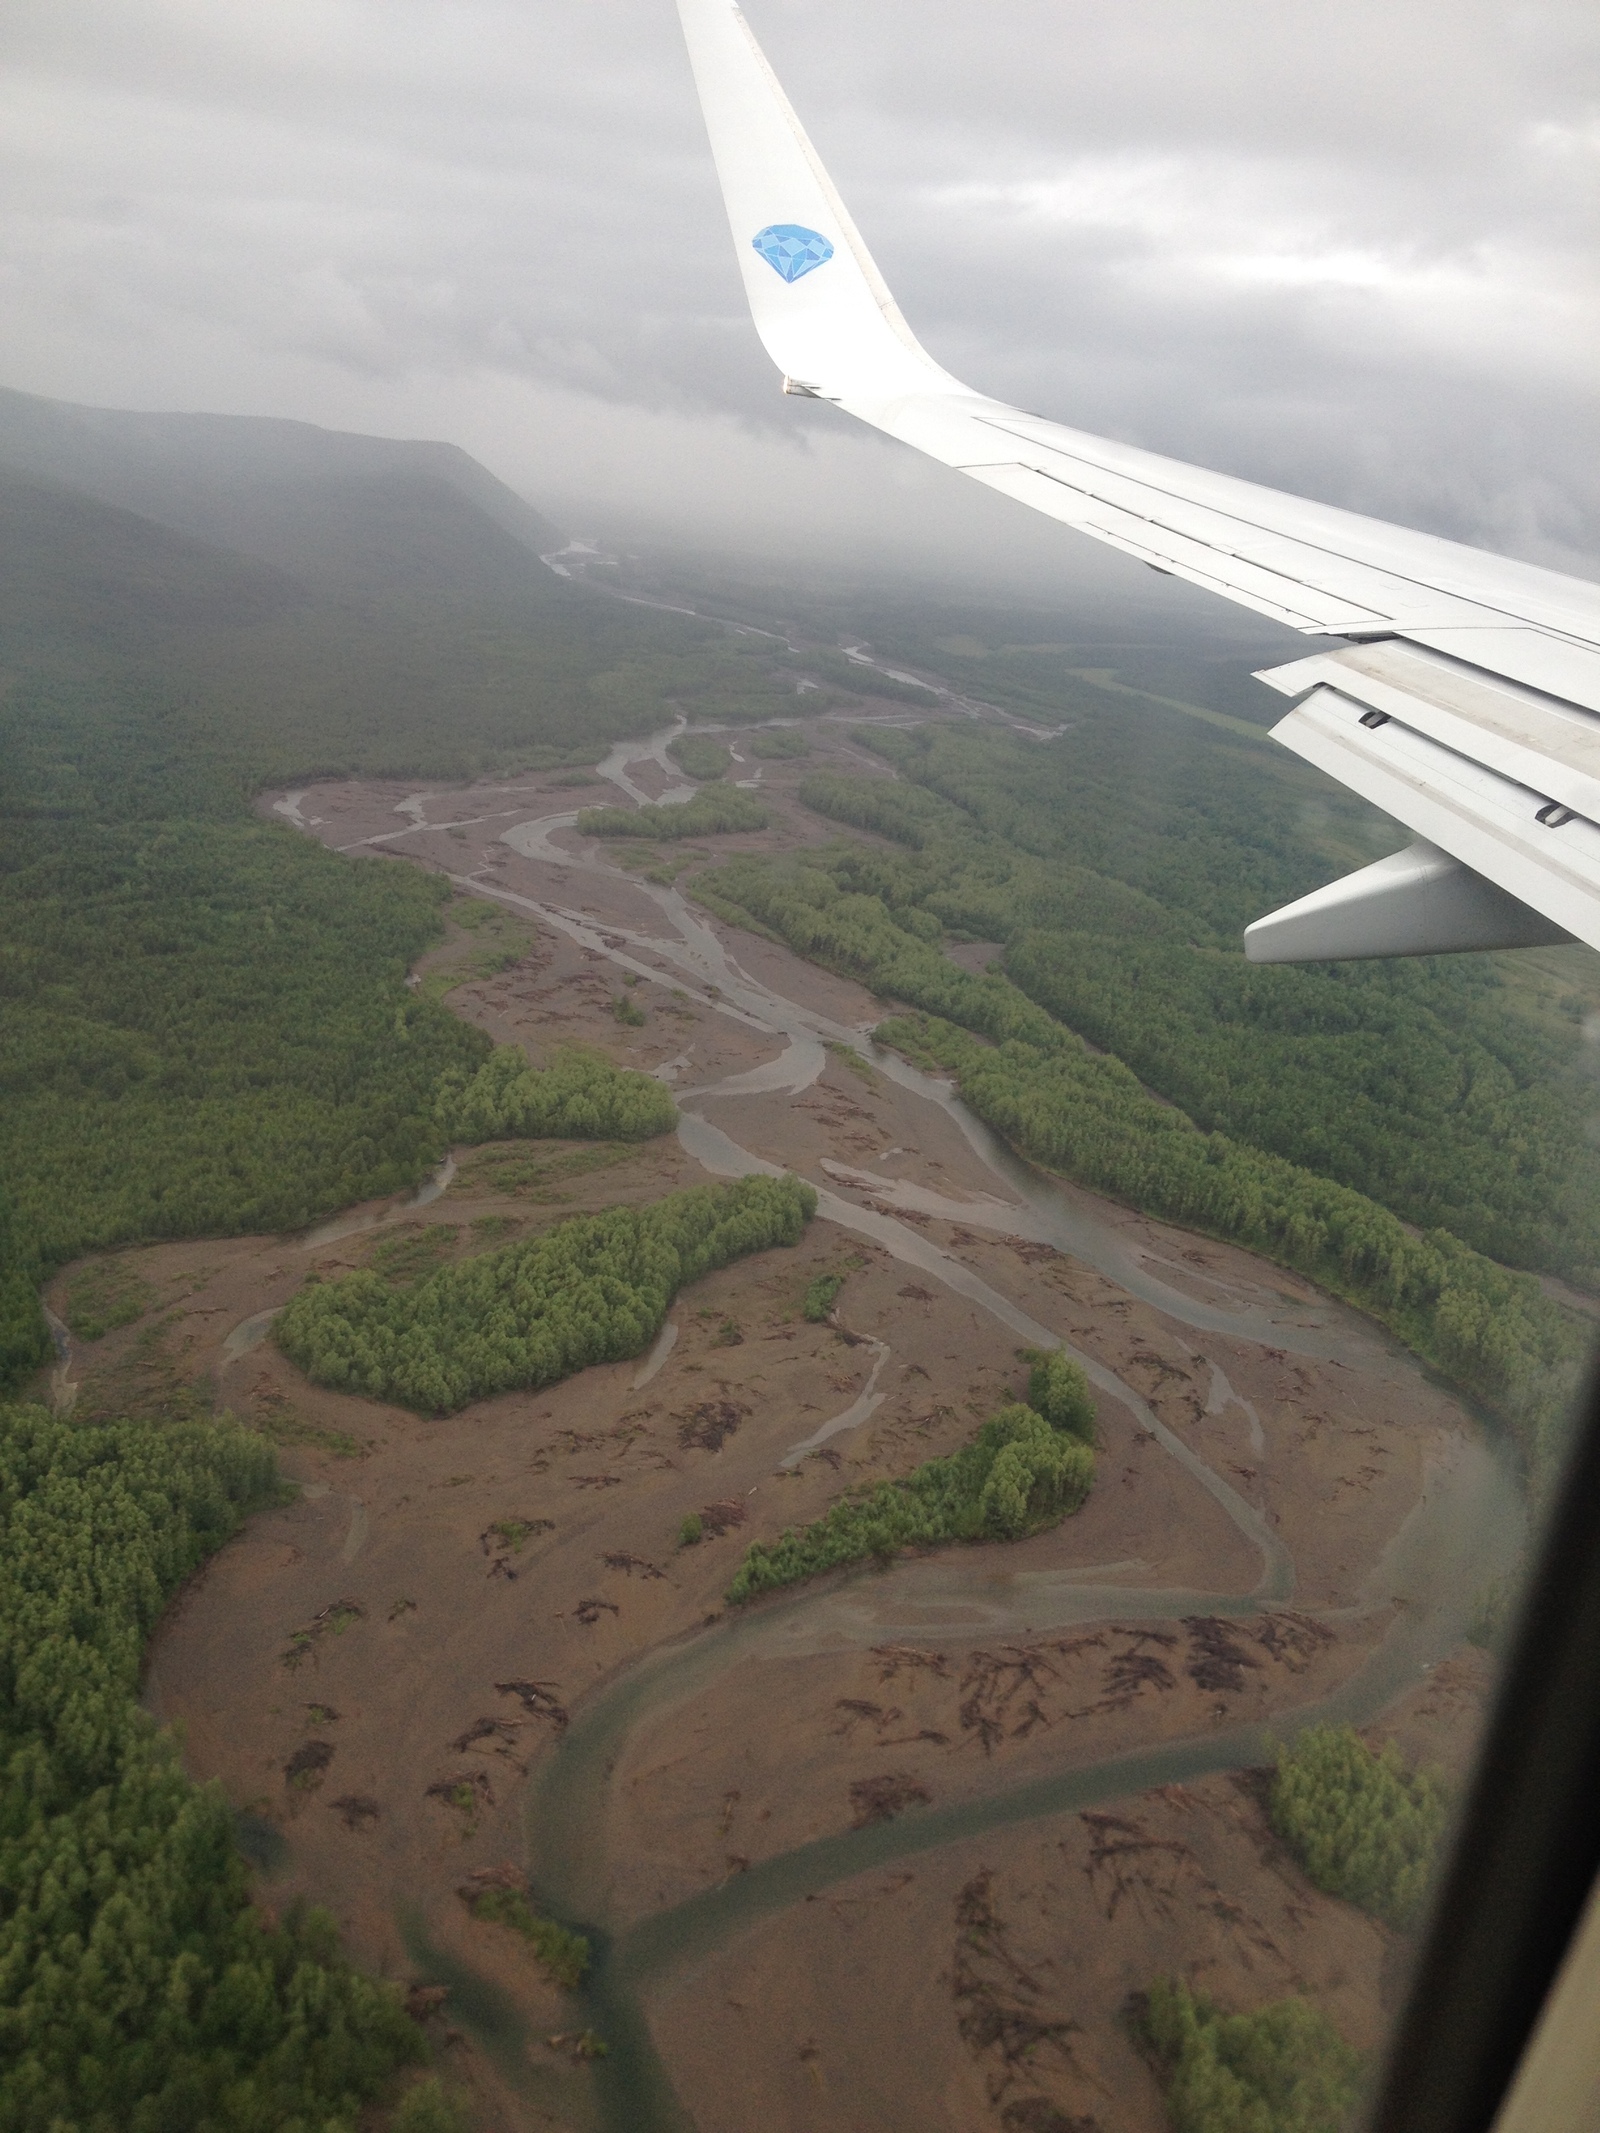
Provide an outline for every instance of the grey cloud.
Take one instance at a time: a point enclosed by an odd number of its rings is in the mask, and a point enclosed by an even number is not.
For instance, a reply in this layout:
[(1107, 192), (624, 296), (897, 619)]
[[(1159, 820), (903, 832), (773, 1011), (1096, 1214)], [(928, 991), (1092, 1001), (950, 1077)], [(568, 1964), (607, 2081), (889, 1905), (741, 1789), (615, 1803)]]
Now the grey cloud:
[[(1600, 554), (1592, 223), (1600, 139), (1592, 98), (1597, 31), (1583, 0), (1510, 8), (1484, 0), (1233, 1), (1221, 10), (1153, 0), (1015, 0), (1000, 10), (961, 0), (752, 0), (751, 15), (918, 331), (959, 375), (1056, 417), (1375, 512), (1558, 561)], [(711, 528), (835, 545), (901, 539), (954, 553), (982, 521), (985, 548), (1058, 554), (1050, 528), (997, 532), (1005, 507), (954, 504), (955, 482), (918, 472), (824, 413), (784, 403), (746, 320), (671, 0), (280, 0), (270, 9), (219, 9), (209, 0), (34, 0), (9, 11), (10, 73), (0, 165), (10, 209), (0, 254), (4, 382), (114, 404), (208, 406), (455, 437), (523, 486)]]

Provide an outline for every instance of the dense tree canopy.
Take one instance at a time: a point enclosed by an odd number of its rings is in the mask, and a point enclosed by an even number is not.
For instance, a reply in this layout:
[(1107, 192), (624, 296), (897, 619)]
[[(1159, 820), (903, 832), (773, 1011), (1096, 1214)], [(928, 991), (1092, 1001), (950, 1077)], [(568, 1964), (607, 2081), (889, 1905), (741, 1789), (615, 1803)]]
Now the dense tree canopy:
[(722, 833), (755, 831), (768, 827), (769, 811), (752, 793), (735, 786), (723, 784), (702, 788), (683, 804), (647, 805), (636, 808), (606, 807), (585, 809), (579, 812), (577, 827), (582, 834), (605, 838), (679, 840)]
[(1367, 1193), (1421, 1226), (1445, 1228), (1497, 1259), (1583, 1278), (1600, 1267), (1600, 1151), (1587, 1135), (1582, 1047), (1575, 1022), (1559, 1029), (1515, 1009), (1495, 960), (1483, 957), (1266, 968), (1246, 964), (1238, 946), (1244, 923), (1339, 870), (1306, 830), (1307, 805), (1259, 748), (1194, 730), (1155, 732), (1128, 707), (1109, 718), (1089, 715), (1050, 746), (949, 726), (863, 737), (900, 772), (896, 781), (811, 775), (801, 797), (831, 819), (878, 831), (905, 848), (904, 857), (853, 846), (829, 865), (839, 888), (879, 895), (901, 923), (926, 919), (1004, 945), (1004, 969), (1026, 993), (1197, 1121)]
[(270, 1449), (227, 1425), (85, 1428), (33, 1407), (0, 1407), (0, 1954), (0, 2125), (24, 2133), (324, 2133), (352, 2127), (357, 2109), (420, 2044), (392, 1988), (363, 1979), (339, 1961), (331, 1922), (315, 1912), (271, 1928), (252, 1907), (227, 1805), (217, 1788), (196, 1789), (136, 1700), (142, 1645), (171, 1592), (276, 1484)]
[(807, 756), (811, 749), (810, 739), (804, 731), (794, 727), (773, 727), (757, 731), (741, 744), (756, 758), (771, 760), (797, 759)]
[(1287, 1998), (1247, 2014), (1226, 2015), (1180, 1980), (1160, 1980), (1146, 1994), (1143, 2027), (1160, 2061), (1167, 2087), (1167, 2103), (1177, 2133), (1345, 2133), (1357, 2095), (1362, 2062), (1325, 2015), (1300, 1998)]
[(797, 1242), (816, 1207), (815, 1192), (790, 1174), (691, 1188), (641, 1209), (618, 1207), (563, 1222), (545, 1234), (446, 1268), (406, 1289), (394, 1289), (375, 1272), (359, 1269), (328, 1284), (309, 1279), (276, 1320), (274, 1333), (283, 1350), (317, 1382), (441, 1415), (506, 1389), (547, 1385), (591, 1364), (636, 1356), (654, 1339), (678, 1288), (748, 1253)]
[(544, 1068), (532, 1067), (519, 1047), (499, 1045), (474, 1073), (451, 1067), (440, 1078), (434, 1114), (451, 1141), (474, 1143), (510, 1138), (642, 1140), (673, 1130), (678, 1109), (663, 1083), (646, 1074), (617, 1067), (591, 1047), (558, 1048)]
[(351, 1201), (416, 1183), (447, 1143), (433, 1113), (441, 1074), (474, 1072), (489, 1041), (442, 1007), (405, 990), (405, 969), (438, 930), (441, 886), (416, 870), (387, 863), (354, 865), (279, 827), (180, 824), (156, 831), (85, 828), (62, 848), (0, 877), (5, 1006), (0, 1024), (0, 1167), (41, 1256), (50, 1262), (139, 1238), (294, 1228)]
[(1424, 1899), (1445, 1818), (1445, 1804), (1437, 1782), (1426, 1773), (1409, 1771), (1392, 1741), (1375, 1754), (1350, 1726), (1309, 1728), (1292, 1747), (1281, 1750), (1271, 1798), (1272, 1824), (1296, 1852), (1310, 1879), (1320, 1888), (1358, 1904), (1398, 1927), (1414, 1924)]
[(1010, 1404), (985, 1423), (972, 1442), (950, 1456), (926, 1461), (907, 1476), (847, 1494), (808, 1526), (786, 1530), (775, 1542), (751, 1544), (726, 1596), (737, 1603), (852, 1562), (888, 1559), (907, 1547), (927, 1548), (955, 1541), (1014, 1540), (1052, 1524), (1080, 1508), (1092, 1488), (1095, 1461), (1083, 1429), (1093, 1430), (1093, 1406), (1082, 1370), (1063, 1355), (1056, 1356), (1048, 1387), (1058, 1411), (1071, 1414), (1075, 1427), (1054, 1425), (1025, 1403)]

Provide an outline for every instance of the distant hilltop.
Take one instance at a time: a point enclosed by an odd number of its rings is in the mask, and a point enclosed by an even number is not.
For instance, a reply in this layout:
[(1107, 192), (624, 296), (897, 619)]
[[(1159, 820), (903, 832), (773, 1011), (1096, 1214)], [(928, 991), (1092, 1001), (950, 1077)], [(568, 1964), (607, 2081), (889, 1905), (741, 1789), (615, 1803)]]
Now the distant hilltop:
[[(82, 406), (0, 388), (0, 487), (31, 522), (41, 514), (40, 483), (133, 514), (197, 541), (267, 564), (318, 594), (513, 593), (525, 596), (551, 583), (537, 556), (562, 544), (556, 529), (466, 452), (450, 443), (378, 438), (275, 418), (185, 413), (157, 414)], [(59, 502), (36, 532), (61, 523), (64, 507)]]

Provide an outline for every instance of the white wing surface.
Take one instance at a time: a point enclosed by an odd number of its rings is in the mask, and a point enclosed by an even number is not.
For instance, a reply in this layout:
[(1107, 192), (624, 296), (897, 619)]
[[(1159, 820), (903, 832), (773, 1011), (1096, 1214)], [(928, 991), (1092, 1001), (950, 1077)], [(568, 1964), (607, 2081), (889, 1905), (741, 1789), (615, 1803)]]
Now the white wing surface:
[(1257, 962), (1530, 945), (1575, 937), (1600, 949), (1600, 586), (1066, 428), (973, 392), (935, 363), (911, 333), (734, 0), (678, 0), (753, 320), (789, 391), (824, 400), (1058, 521), (1309, 635), (1350, 640), (1259, 677), (1297, 702), (1273, 731), (1277, 739), (1418, 833), (1423, 842), (1257, 922), (1245, 935), (1246, 953)]

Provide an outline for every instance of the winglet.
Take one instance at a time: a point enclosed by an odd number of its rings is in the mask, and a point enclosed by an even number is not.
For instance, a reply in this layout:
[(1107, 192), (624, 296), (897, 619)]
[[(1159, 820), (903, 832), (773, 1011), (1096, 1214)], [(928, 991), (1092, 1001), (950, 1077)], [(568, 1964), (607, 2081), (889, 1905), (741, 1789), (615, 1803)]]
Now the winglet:
[(1573, 935), (1434, 846), (1423, 841), (1344, 877), (1252, 923), (1243, 934), (1246, 958), (1258, 964), (1331, 959), (1409, 956), (1568, 943)]
[(681, 18), (752, 316), (758, 333), (791, 392), (833, 400), (888, 400), (907, 393), (964, 391), (916, 341), (734, 0), (678, 0)]

